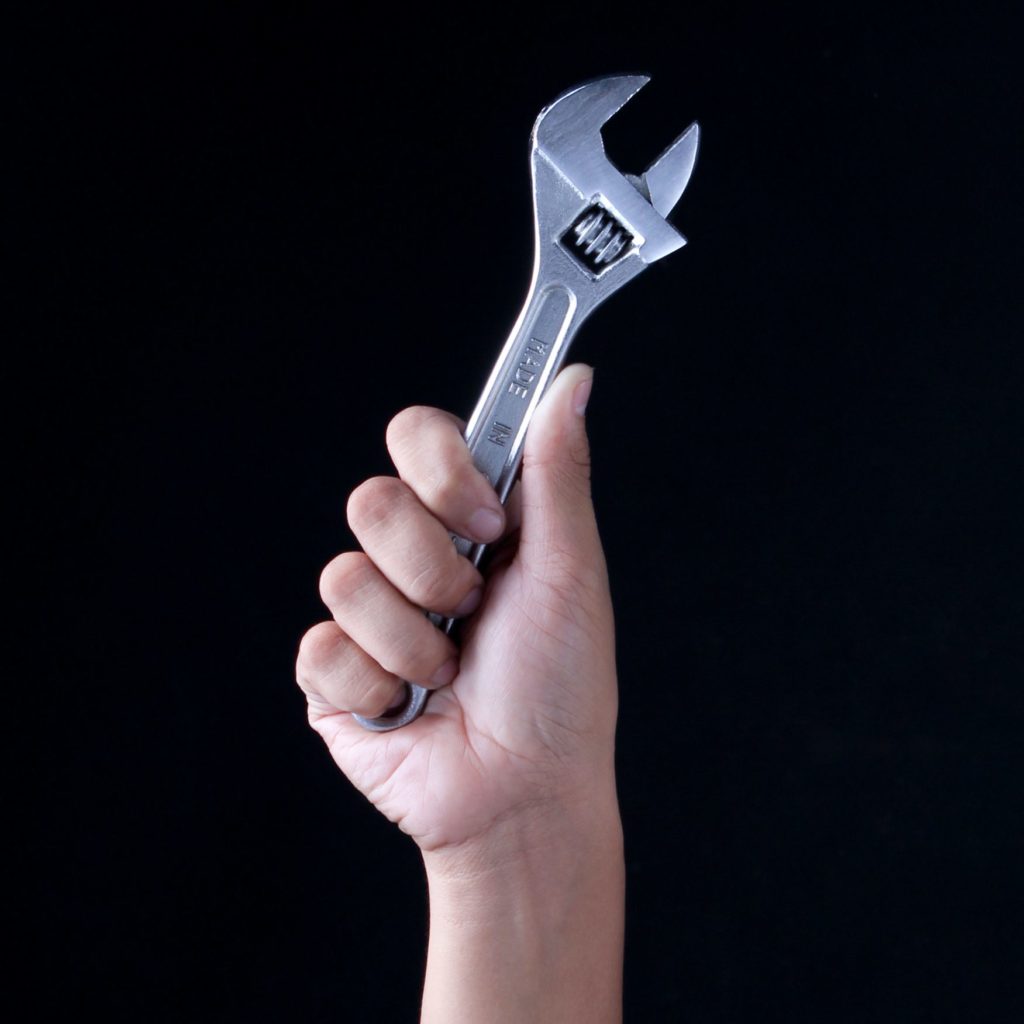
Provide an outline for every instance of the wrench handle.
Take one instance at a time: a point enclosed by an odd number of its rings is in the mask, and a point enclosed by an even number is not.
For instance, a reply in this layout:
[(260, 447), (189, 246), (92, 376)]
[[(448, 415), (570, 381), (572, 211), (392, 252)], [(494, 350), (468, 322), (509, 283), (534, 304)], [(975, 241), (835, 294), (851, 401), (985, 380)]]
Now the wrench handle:
[[(466, 427), (465, 437), (476, 467), (490, 481), (503, 505), (507, 500), (521, 463), (526, 432), (537, 405), (563, 363), (570, 342), (589, 309), (582, 309), (574, 292), (562, 283), (550, 283), (541, 288), (533, 287)], [(354, 714), (354, 719), (369, 731), (388, 732), (410, 723), (422, 714), (431, 690), (405, 681), (406, 700), (383, 717), (369, 718)], [(487, 546), (453, 534), (452, 539), (459, 553), (478, 566)], [(456, 620), (431, 612), (427, 617), (446, 634), (450, 633)]]

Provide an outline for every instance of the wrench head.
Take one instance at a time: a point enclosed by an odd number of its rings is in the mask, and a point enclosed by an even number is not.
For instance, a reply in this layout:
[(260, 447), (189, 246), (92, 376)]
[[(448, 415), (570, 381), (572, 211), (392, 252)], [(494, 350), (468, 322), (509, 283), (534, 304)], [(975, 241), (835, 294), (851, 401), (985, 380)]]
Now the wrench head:
[(534, 133), (538, 143), (548, 152), (572, 164), (575, 157), (585, 159), (591, 149), (595, 147), (603, 153), (604, 149), (599, 129), (651, 80), (647, 75), (615, 75), (597, 78), (567, 90), (541, 111), (535, 123)]
[(638, 178), (619, 171), (606, 156), (601, 127), (651, 79), (645, 75), (615, 75), (598, 78), (569, 89), (543, 110), (533, 126), (533, 151), (548, 162), (581, 194), (581, 221), (573, 226), (578, 236), (585, 226), (594, 206), (608, 212), (632, 237), (633, 245), (615, 257), (635, 251), (645, 263), (651, 263), (685, 244), (685, 238), (665, 219), (686, 187), (697, 155), (698, 127), (692, 124)]

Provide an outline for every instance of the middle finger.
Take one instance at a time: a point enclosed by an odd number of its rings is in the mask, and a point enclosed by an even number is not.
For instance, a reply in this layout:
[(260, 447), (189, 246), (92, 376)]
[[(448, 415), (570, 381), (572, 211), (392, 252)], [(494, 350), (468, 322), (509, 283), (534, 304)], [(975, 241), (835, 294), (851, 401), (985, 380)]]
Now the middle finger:
[(375, 477), (364, 482), (352, 492), (347, 505), (348, 522), (362, 548), (387, 579), (410, 601), (427, 610), (454, 617), (469, 614), (479, 600), (483, 577), (469, 560), (458, 553), (444, 525), (427, 510), (404, 482), (392, 477)]

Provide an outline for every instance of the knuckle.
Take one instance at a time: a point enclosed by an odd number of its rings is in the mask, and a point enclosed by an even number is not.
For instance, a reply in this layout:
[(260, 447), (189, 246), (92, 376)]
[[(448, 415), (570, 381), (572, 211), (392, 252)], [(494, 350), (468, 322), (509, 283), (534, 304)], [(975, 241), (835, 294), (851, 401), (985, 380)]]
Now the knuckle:
[(399, 494), (402, 484), (394, 477), (380, 476), (367, 479), (357, 486), (350, 494), (346, 508), (347, 521), (353, 530), (368, 528), (386, 521)]
[(308, 629), (300, 641), (296, 661), (296, 675), (299, 680), (321, 675), (337, 649), (339, 632), (337, 626), (332, 622), (321, 622)]
[(577, 465), (564, 459), (552, 459), (541, 464), (557, 494), (573, 496), (580, 494), (588, 494), (590, 487), (590, 480), (581, 473)]
[(329, 606), (346, 603), (356, 593), (368, 585), (374, 576), (374, 567), (368, 556), (362, 552), (343, 552), (330, 561), (322, 572), (319, 583), (320, 594), (323, 601)]
[(427, 406), (417, 405), (405, 408), (395, 415), (389, 422), (385, 432), (386, 442), (389, 451), (404, 447), (410, 440), (415, 439), (423, 428), (444, 414), (440, 410)]
[(386, 438), (390, 441), (392, 437), (401, 435), (413, 430), (421, 423), (424, 416), (427, 411), (427, 407), (415, 405), (403, 409), (393, 416), (386, 427)]
[(389, 677), (368, 674), (362, 678), (363, 685), (358, 693), (351, 699), (349, 710), (364, 717), (373, 718), (383, 715), (393, 701), (397, 693), (395, 681)]
[(438, 472), (430, 480), (426, 486), (426, 499), (430, 506), (439, 510), (449, 510), (454, 509), (465, 502), (468, 488), (460, 473), (456, 472), (449, 462), (440, 467)]
[(590, 465), (589, 460), (578, 461), (576, 456), (570, 451), (568, 459), (559, 461), (551, 465), (549, 470), (559, 490), (569, 495), (576, 495), (586, 498), (590, 496), (591, 489)]
[(448, 608), (454, 587), (455, 579), (447, 567), (432, 563), (423, 567), (410, 581), (408, 595), (413, 602), (428, 610), (441, 611)]
[(462, 435), (463, 421), (445, 410), (428, 406), (411, 406), (398, 413), (390, 422), (386, 430), (386, 444), (393, 456), (410, 456), (428, 450), (433, 451)]
[(389, 653), (387, 661), (382, 664), (386, 671), (402, 679), (419, 680), (428, 680), (444, 659), (438, 657), (433, 651), (433, 645), (420, 643), (416, 637), (406, 636), (402, 642), (396, 644)]
[(592, 464), (590, 447), (585, 437), (568, 447), (568, 451), (569, 459), (585, 477), (589, 479)]
[(570, 492), (579, 491), (589, 493), (592, 471), (592, 461), (589, 443), (585, 437), (573, 441), (558, 449), (527, 450), (524, 455), (524, 471), (542, 471), (553, 479), (556, 486)]

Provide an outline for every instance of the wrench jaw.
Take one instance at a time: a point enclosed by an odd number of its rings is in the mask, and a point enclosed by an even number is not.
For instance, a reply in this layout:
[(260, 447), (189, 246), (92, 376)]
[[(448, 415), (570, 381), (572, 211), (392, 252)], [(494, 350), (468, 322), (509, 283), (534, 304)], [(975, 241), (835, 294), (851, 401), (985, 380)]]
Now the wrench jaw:
[(699, 143), (699, 125), (694, 121), (645, 171), (641, 180), (641, 190), (658, 212), (667, 217), (678, 201), (689, 182), (696, 160)]
[(666, 219), (687, 185), (695, 160), (698, 141), (698, 125), (691, 125), (638, 177), (622, 174), (606, 156), (600, 128), (650, 80), (646, 75), (605, 76), (568, 90), (543, 110), (536, 121), (532, 133), (535, 211), (539, 222), (547, 221), (548, 208), (563, 205), (561, 195), (551, 196), (552, 180), (541, 172), (542, 161), (548, 163), (576, 196), (576, 205), (552, 234), (542, 230), (539, 243), (556, 238), (593, 278), (600, 279), (616, 264), (637, 255), (644, 264), (652, 263), (684, 245), (686, 240)]

